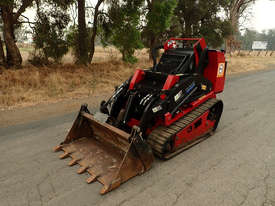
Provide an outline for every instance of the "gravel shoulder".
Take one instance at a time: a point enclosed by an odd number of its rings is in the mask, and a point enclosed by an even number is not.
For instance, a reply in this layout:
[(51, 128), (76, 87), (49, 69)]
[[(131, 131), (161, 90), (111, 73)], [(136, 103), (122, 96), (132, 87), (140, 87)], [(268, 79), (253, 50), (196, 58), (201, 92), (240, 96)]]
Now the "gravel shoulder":
[(93, 96), (84, 98), (70, 99), (65, 100), (54, 103), (43, 103), (32, 106), (24, 107), (14, 108), (10, 110), (4, 110), (0, 111), (0, 127), (6, 127), (14, 125), (22, 124), (26, 124), (31, 122), (35, 122), (40, 120), (44, 120), (55, 117), (72, 114), (77, 112), (80, 108), (81, 104), (88, 103), (89, 107), (92, 111), (96, 110), (99, 106), (101, 101), (108, 98), (112, 93), (111, 92), (106, 94), (106, 93), (99, 96)]

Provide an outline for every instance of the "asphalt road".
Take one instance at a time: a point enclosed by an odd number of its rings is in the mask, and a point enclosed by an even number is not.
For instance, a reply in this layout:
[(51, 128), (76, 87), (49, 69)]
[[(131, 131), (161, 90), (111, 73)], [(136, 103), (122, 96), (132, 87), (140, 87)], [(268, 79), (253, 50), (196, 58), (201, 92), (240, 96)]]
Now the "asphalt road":
[(62, 205), (71, 206), (98, 205), (155, 205), (159, 206), (166, 205), (184, 205), (188, 206), (205, 205), (213, 206), (220, 205), (275, 206), (275, 74), (275, 70), (268, 71), (242, 75), (228, 78), (224, 93), (219, 96), (224, 102), (225, 107), (220, 124), (215, 135), (201, 143), (168, 161), (156, 160), (151, 170), (145, 174), (132, 179), (107, 195), (101, 196), (99, 192), (102, 186), (98, 182), (88, 185), (85, 181), (88, 176), (86, 174), (78, 175), (76, 173), (78, 166), (71, 167), (67, 166), (69, 159), (59, 160), (58, 154), (52, 152), (52, 147), (62, 141), (72, 124), (75, 114), (69, 114), (22, 125), (17, 125), (0, 129), (0, 206)]

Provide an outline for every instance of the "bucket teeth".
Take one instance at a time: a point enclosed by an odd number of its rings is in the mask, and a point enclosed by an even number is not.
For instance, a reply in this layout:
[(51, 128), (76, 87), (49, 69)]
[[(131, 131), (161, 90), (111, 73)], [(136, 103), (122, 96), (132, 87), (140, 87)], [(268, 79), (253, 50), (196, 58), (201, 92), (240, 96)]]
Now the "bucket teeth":
[(88, 168), (88, 166), (83, 166), (79, 168), (77, 172), (79, 174), (81, 174), (85, 172)]
[(58, 157), (61, 159), (63, 159), (69, 157), (70, 153), (66, 152), (65, 152)]
[(73, 159), (67, 164), (70, 166), (74, 166), (72, 165), (78, 164), (76, 163), (80, 160), (78, 159)]
[(92, 175), (88, 178), (87, 178), (86, 182), (89, 184), (95, 181), (97, 177), (96, 175)]
[(114, 180), (110, 183), (112, 184), (108, 184), (104, 185), (100, 192), (100, 194), (103, 194), (101, 195), (105, 194), (110, 191), (120, 186), (121, 184), (122, 183), (120, 178), (118, 178)]
[(106, 194), (108, 192), (109, 188), (109, 186), (105, 186), (107, 185), (103, 186), (103, 187), (100, 192), (101, 195)]
[(61, 151), (62, 150), (62, 146), (60, 145), (58, 145), (54, 147), (53, 150), (55, 152)]

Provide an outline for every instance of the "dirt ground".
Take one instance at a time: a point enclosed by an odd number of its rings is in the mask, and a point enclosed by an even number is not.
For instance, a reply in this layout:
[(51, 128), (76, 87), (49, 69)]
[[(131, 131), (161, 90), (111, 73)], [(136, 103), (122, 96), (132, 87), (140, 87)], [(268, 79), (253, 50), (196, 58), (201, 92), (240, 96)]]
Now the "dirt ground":
[(42, 119), (54, 117), (74, 112), (77, 112), (82, 104), (87, 103), (90, 107), (95, 108), (99, 108), (100, 102), (103, 100), (107, 100), (111, 93), (104, 93), (100, 95), (95, 95), (88, 97), (77, 98), (71, 99), (67, 99), (61, 100), (57, 102), (44, 102), (30, 106), (19, 107), (15, 107), (11, 109), (4, 109), (0, 110), (0, 127), (7, 127), (13, 125), (22, 124), (30, 122), (34, 122)]

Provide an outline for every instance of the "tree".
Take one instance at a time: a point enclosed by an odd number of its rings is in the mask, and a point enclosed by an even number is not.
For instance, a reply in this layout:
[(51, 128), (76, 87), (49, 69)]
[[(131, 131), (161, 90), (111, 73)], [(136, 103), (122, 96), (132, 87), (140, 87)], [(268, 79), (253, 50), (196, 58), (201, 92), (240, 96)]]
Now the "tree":
[[(35, 1), (38, 8), (37, 7), (38, 10), (42, 1), (43, 0), (0, 0), (0, 6), (1, 16), (3, 23), (3, 32), (4, 40), (6, 48), (6, 61), (8, 66), (11, 67), (17, 67), (17, 68), (21, 67), (22, 62), (22, 58), (19, 50), (16, 44), (15, 31), (15, 30), (17, 26), (22, 24), (22, 20), (23, 14), (27, 8), (31, 7)], [(46, 2), (55, 6), (61, 6), (64, 8), (74, 0), (46, 0), (42, 2)]]
[(63, 4), (58, 5), (56, 4), (51, 4), (43, 3), (41, 6), (40, 2), (37, 6), (37, 18), (34, 29), (34, 42), (36, 51), (39, 55), (38, 57), (43, 60), (42, 64), (44, 63), (48, 63), (50, 58), (54, 59), (55, 62), (60, 62), (61, 58), (68, 52), (68, 45), (64, 37), (65, 29), (69, 23), (70, 19), (66, 11), (67, 5)]
[(105, 0), (98, 0), (94, 9), (93, 21), (93, 25), (91, 38), (90, 43), (91, 41), (91, 48), (89, 54), (89, 61), (91, 64), (94, 55), (95, 49), (95, 41), (98, 29), (98, 19), (100, 14), (100, 10), (99, 9), (101, 5), (104, 1)]
[[(2, 66), (6, 66), (6, 61), (4, 52), (2, 40), (1, 36), (1, 32), (0, 35), (0, 67)], [(2, 32), (3, 30), (2, 19), (0, 17), (0, 26)]]
[(241, 41), (242, 45), (242, 49), (246, 50), (250, 50), (252, 49), (252, 45), (254, 41), (268, 41), (267, 50), (275, 51), (275, 29), (271, 29), (267, 31), (259, 32), (255, 31), (257, 30), (252, 30), (246, 29), (243, 35), (240, 36), (239, 39)]
[[(74, 51), (74, 56), (76, 57), (77, 63), (84, 64), (91, 63), (94, 55), (95, 49), (95, 42), (98, 31), (98, 22), (101, 15), (104, 15), (100, 9), (100, 7), (105, 0), (98, 0), (94, 8), (92, 5), (86, 5), (84, 0), (78, 0), (76, 6), (77, 12), (73, 11), (76, 9), (71, 7), (71, 14), (77, 13), (78, 20), (78, 24), (76, 25), (75, 21), (73, 16), (73, 26), (70, 26), (69, 30), (66, 37), (70, 45)], [(86, 19), (88, 18), (92, 18), (92, 28), (87, 28)]]
[(227, 18), (230, 22), (232, 27), (232, 31), (231, 33), (226, 40), (226, 46), (228, 51), (229, 49), (229, 53), (231, 53), (232, 47), (231, 45), (235, 43), (233, 42), (236, 41), (235, 35), (239, 30), (239, 22), (241, 17), (244, 17), (245, 13), (249, 7), (249, 6), (255, 2), (255, 0), (228, 0), (227, 3), (224, 7), (227, 15)]
[(18, 68), (21, 66), (22, 62), (22, 58), (19, 50), (16, 44), (15, 33), (14, 35), (15, 27), (19, 22), (19, 18), (26, 9), (27, 8), (31, 6), (33, 2), (33, 0), (23, 0), (19, 1), (11, 0), (0, 0), (1, 18), (2, 16), (3, 26), (3, 34), (6, 47), (7, 56), (6, 59), (7, 65), (11, 67), (13, 66)]
[(2, 41), (2, 40), (0, 35), (0, 66), (6, 66), (6, 61), (4, 53)]
[(41, 19), (40, 19), (36, 22), (34, 40), (35, 48), (42, 51), (42, 56), (47, 63), (49, 58), (53, 58), (56, 62), (60, 62), (61, 58), (68, 52), (68, 48), (67, 44), (65, 40), (63, 40), (64, 33), (64, 29), (67, 25), (68, 21), (69, 18), (62, 14), (63, 13), (58, 13), (59, 18), (63, 17), (62, 18), (62, 22), (55, 22), (57, 21), (51, 22), (49, 19), (47, 13), (43, 14), (41, 14)]
[(275, 29), (271, 29), (267, 31), (266, 37), (265, 41), (266, 40), (268, 41), (268, 45), (267, 50), (270, 50), (275, 51)]
[(145, 10), (149, 11), (145, 14), (145, 26), (142, 35), (143, 35), (144, 43), (148, 48), (149, 46), (149, 57), (150, 59), (154, 48), (159, 45), (162, 41), (161, 37), (165, 32), (171, 25), (171, 21), (174, 14), (174, 10), (177, 4), (177, 0), (169, 0), (165, 1), (159, 0), (147, 0), (146, 2), (146, 6), (144, 10)]
[(135, 50), (143, 48), (143, 45), (141, 39), (140, 24), (141, 8), (143, 4), (143, 0), (134, 0), (136, 1), (129, 0), (122, 0), (121, 3), (115, 0), (110, 2), (110, 6), (108, 10), (108, 19), (103, 22), (103, 37), (102, 41), (104, 45), (111, 44), (115, 46), (121, 52), (122, 56), (122, 60), (128, 62), (133, 63), (137, 61), (134, 55)]
[(223, 19), (219, 14), (222, 10), (222, 9), (226, 4), (226, 0), (201, 1), (195, 0), (184, 0), (179, 2), (175, 10), (175, 15), (178, 19), (179, 24), (182, 29), (180, 35), (184, 37), (198, 37), (202, 36), (206, 38), (207, 42), (213, 47), (217, 47), (221, 45), (224, 37), (230, 34), (231, 29), (229, 21)]
[(252, 30), (246, 29), (243, 35), (239, 36), (241, 37), (239, 38), (242, 44), (242, 49), (247, 50), (251, 50), (252, 48), (253, 41), (256, 41), (257, 40), (258, 32), (254, 30)]
[(239, 29), (239, 21), (241, 17), (244, 17), (245, 13), (251, 5), (251, 4), (255, 2), (255, 0), (228, 0), (226, 7), (225, 5), (225, 10), (227, 14), (227, 17), (230, 21), (233, 28), (233, 32), (237, 32)]
[(77, 59), (77, 63), (86, 65), (88, 62), (88, 54), (87, 37), (88, 39), (87, 32), (85, 16), (85, 0), (78, 0), (78, 42), (78, 46)]

